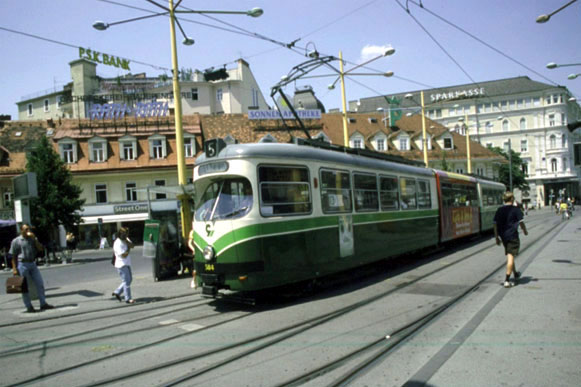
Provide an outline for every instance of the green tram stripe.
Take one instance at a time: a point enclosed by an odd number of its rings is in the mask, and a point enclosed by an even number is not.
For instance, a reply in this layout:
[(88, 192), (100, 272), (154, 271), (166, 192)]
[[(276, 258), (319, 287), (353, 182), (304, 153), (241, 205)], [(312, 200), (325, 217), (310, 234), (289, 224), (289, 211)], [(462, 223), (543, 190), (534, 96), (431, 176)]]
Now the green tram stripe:
[[(237, 229), (224, 235), (213, 243), (217, 257), (238, 244), (254, 239), (294, 233), (304, 232), (329, 228), (338, 227), (338, 218), (340, 215), (324, 216), (313, 218), (305, 218), (290, 220), (284, 220), (279, 222), (255, 224)], [(393, 222), (400, 221), (433, 218), (438, 216), (438, 210), (419, 210), (362, 214), (353, 214), (353, 226), (375, 223)], [(209, 244), (199, 233), (195, 233), (194, 243), (201, 252)]]

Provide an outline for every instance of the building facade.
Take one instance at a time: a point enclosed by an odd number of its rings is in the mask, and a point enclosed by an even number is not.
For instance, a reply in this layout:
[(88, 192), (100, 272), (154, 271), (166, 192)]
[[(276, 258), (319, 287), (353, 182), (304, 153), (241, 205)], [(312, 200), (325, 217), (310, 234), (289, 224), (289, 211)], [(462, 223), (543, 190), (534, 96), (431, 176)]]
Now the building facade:
[[(157, 77), (147, 77), (145, 73), (127, 75), (114, 78), (104, 78), (97, 75), (97, 63), (83, 58), (70, 62), (71, 77), (72, 81), (60, 89), (50, 89), (25, 96), (17, 103), (19, 121), (76, 118), (121, 118), (132, 115), (142, 117), (152, 115), (152, 110), (159, 116), (168, 115), (174, 108), (174, 103), (172, 79), (164, 75)], [(235, 68), (225, 69), (203, 73), (198, 71), (181, 74), (180, 84), (182, 103), (183, 115), (202, 114), (224, 114), (245, 113), (254, 109), (269, 109), (247, 61), (239, 59)]]
[(493, 81), (402, 93), (392, 96), (396, 103), (388, 105), (384, 97), (373, 97), (350, 102), (350, 108), (359, 112), (367, 112), (397, 110), (407, 113), (418, 114), (421, 110), (421, 93), (424, 94), (425, 116), (454, 132), (464, 135), (466, 121), (470, 138), (485, 146), (497, 147), (518, 152), (524, 163), (522, 167), (531, 190), (517, 193), (517, 198), (532, 205), (541, 206), (552, 204), (561, 197), (581, 197), (580, 181), (581, 173), (581, 131), (576, 128), (581, 118), (581, 109), (569, 91), (564, 86), (555, 86), (531, 80), (527, 76)]

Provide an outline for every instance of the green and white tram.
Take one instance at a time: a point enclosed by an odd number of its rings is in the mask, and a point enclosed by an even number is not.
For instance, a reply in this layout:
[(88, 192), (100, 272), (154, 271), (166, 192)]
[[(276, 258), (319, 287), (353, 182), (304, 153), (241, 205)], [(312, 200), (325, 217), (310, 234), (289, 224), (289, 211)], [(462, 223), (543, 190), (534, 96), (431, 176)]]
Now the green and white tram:
[(205, 147), (205, 153), (196, 160), (194, 175), (196, 209), (194, 219), (195, 267), (205, 295), (216, 295), (220, 289), (252, 291), (313, 279), (414, 250), (437, 244), (439, 237), (439, 217), (436, 178), (433, 170), (349, 153), (296, 144), (267, 143), (226, 145), (221, 141), (211, 140)]

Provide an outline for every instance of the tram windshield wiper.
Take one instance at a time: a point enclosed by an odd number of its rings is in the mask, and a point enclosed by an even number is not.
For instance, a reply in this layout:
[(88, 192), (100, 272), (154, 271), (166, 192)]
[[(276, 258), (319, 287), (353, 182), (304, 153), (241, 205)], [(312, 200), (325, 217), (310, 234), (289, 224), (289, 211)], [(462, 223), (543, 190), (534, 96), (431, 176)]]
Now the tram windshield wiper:
[(245, 206), (225, 214), (221, 214), (220, 213), (219, 218), (228, 218), (239, 214), (246, 211), (250, 207)]

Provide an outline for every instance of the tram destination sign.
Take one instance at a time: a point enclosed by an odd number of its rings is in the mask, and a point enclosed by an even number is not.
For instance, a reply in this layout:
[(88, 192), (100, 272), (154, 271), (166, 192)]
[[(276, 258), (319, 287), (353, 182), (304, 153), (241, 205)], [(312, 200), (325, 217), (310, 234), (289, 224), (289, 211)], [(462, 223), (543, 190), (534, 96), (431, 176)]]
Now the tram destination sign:
[[(293, 119), (295, 118), (293, 114), (290, 110), (284, 110), (280, 112), (276, 110), (249, 110), (248, 113), (248, 118), (251, 120), (262, 120)], [(321, 109), (310, 109), (308, 110), (296, 110), (297, 115), (301, 119), (321, 119)]]

